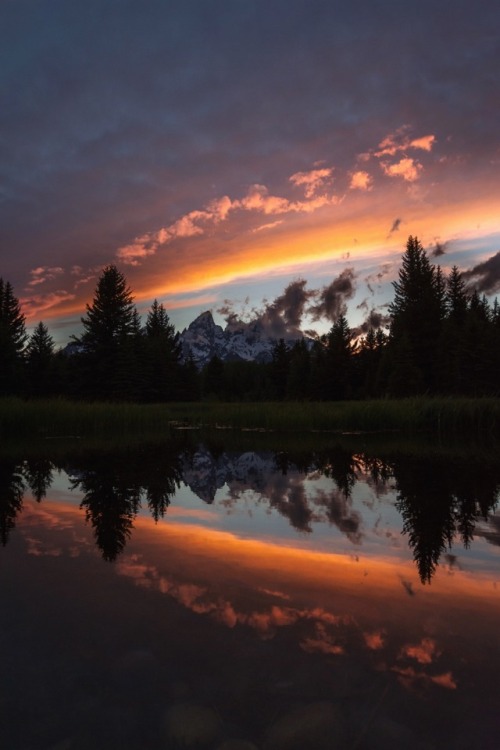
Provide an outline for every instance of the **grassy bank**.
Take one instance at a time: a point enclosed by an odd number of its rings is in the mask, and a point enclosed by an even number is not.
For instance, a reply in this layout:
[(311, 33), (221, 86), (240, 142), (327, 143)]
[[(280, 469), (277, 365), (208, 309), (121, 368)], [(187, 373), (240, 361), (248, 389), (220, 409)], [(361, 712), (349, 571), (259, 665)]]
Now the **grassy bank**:
[(57, 399), (44, 401), (26, 401), (10, 398), (0, 400), (0, 435), (3, 442), (9, 439), (21, 438), (63, 440), (122, 435), (126, 437), (161, 437), (185, 427), (248, 430), (256, 429), (293, 432), (318, 431), (342, 432), (351, 431), (399, 431), (410, 434), (421, 432), (452, 436), (462, 434), (469, 436), (500, 437), (500, 399), (484, 398), (480, 399), (422, 398), (329, 403), (181, 403), (152, 405), (85, 403)]

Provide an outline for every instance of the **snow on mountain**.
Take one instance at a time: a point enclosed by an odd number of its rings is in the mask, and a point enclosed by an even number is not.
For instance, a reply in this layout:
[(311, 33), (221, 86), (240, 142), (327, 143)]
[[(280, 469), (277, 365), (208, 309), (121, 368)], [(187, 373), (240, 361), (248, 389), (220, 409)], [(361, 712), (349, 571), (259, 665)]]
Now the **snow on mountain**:
[(227, 485), (229, 494), (245, 492), (248, 488), (258, 492), (263, 492), (275, 470), (274, 454), (270, 452), (246, 452), (241, 454), (224, 452), (216, 457), (206, 448), (201, 444), (194, 453), (184, 455), (181, 461), (183, 482), (201, 499), (208, 504), (212, 503), (218, 490)]
[(183, 357), (186, 361), (191, 356), (197, 365), (202, 368), (215, 355), (224, 361), (246, 361), (267, 362), (271, 360), (273, 349), (276, 343), (276, 339), (269, 337), (265, 332), (261, 322), (257, 320), (251, 323), (233, 322), (227, 325), (225, 329), (215, 323), (210, 311), (206, 311), (198, 316), (180, 335), (181, 348)]

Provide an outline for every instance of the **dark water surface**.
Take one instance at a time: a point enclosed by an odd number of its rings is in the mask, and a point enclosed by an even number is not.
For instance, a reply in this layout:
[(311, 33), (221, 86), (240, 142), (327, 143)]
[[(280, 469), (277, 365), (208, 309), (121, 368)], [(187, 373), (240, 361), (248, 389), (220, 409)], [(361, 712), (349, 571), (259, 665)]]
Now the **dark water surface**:
[(500, 514), (499, 510), (500, 464), (496, 450), (420, 447), (330, 443), (273, 445), (256, 439), (241, 446), (231, 435), (203, 442), (92, 451), (76, 446), (0, 458), (0, 666), (0, 748), (8, 750), (52, 750), (194, 748), (213, 750), (356, 750), (404, 748), (408, 750), (497, 750), (500, 740)]

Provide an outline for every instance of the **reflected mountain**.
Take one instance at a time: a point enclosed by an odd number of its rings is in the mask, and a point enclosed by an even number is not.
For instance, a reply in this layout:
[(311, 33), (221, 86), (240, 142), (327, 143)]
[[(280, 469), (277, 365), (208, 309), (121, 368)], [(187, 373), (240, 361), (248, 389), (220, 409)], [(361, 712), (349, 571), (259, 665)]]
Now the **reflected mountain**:
[[(5, 459), (0, 464), (0, 537), (4, 546), (23, 507), (23, 496), (28, 490), (39, 504), (47, 495), (56, 471), (64, 471), (69, 478), (70, 488), (83, 494), (80, 506), (93, 530), (95, 541), (105, 560), (114, 561), (126, 547), (140, 509), (147, 507), (156, 523), (163, 518), (181, 486), (187, 488), (204, 503), (231, 515), (243, 500), (284, 518), (295, 532), (310, 535), (320, 528), (334, 527), (350, 545), (359, 550), (366, 542), (368, 533), (386, 535), (389, 543), (399, 544), (394, 534), (377, 530), (378, 521), (368, 528), (367, 514), (377, 500), (383, 499), (388, 507), (396, 507), (402, 518), (402, 532), (407, 538), (422, 583), (430, 582), (443, 555), (450, 561), (452, 546), (460, 539), (466, 549), (470, 545), (479, 522), (487, 520), (497, 505), (500, 485), (500, 468), (496, 462), (465, 461), (443, 456), (431, 458), (394, 453), (383, 455), (351, 451), (340, 445), (321, 447), (314, 451), (237, 451), (207, 444), (184, 446), (168, 443), (163, 445), (107, 452), (81, 452), (57, 461), (41, 458)], [(479, 534), (494, 544), (497, 539), (492, 526)]]

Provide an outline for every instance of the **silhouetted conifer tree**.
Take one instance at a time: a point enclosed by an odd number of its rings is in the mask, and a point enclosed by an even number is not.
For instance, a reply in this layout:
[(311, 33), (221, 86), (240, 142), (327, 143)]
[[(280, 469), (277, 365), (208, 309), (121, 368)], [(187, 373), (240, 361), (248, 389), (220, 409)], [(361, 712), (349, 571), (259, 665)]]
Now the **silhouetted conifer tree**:
[(289, 367), (286, 385), (286, 398), (294, 400), (302, 400), (309, 397), (310, 381), (310, 353), (306, 342), (303, 338), (296, 341), (290, 350), (289, 359)]
[(133, 303), (132, 293), (123, 274), (113, 265), (108, 265), (103, 271), (98, 281), (93, 301), (86, 306), (87, 312), (82, 321), (85, 331), (78, 341), (85, 347), (84, 361), (84, 391), (88, 396), (114, 400), (118, 398), (133, 398), (136, 387), (137, 372), (135, 368), (135, 346), (139, 332), (138, 315)]
[(205, 398), (214, 398), (224, 399), (226, 393), (225, 370), (224, 362), (215, 354), (202, 370), (203, 394)]
[(47, 326), (40, 320), (29, 340), (26, 350), (27, 380), (29, 394), (36, 397), (47, 396), (56, 394), (60, 385), (57, 379), (56, 372), (56, 363), (54, 353), (54, 341), (48, 330)]
[[(436, 359), (441, 331), (441, 324), (445, 314), (445, 289), (442, 275), (430, 262), (419, 240), (410, 235), (397, 280), (393, 285), (396, 295), (388, 310), (391, 316), (390, 339), (390, 349), (393, 359), (393, 369), (399, 368), (404, 358), (408, 358), (416, 372), (408, 382), (407, 393), (401, 393), (397, 395), (410, 395), (416, 392), (433, 392), (436, 382)], [(390, 382), (402, 384), (404, 378), (396, 373), (392, 373)]]
[(275, 345), (272, 352), (272, 360), (270, 364), (270, 374), (272, 383), (273, 397), (278, 400), (284, 400), (286, 393), (290, 359), (290, 353), (284, 339), (282, 337)]
[(352, 342), (352, 332), (348, 325), (347, 318), (342, 314), (333, 325), (327, 337), (326, 361), (329, 380), (329, 398), (336, 400), (350, 399), (353, 393), (353, 358), (355, 346)]
[(19, 301), (14, 295), (12, 285), (0, 277), (0, 395), (8, 395), (22, 392), (23, 370), (24, 363), (23, 356), (27, 336), (25, 328), (25, 318), (21, 311)]
[(180, 387), (180, 347), (174, 326), (171, 324), (164, 306), (155, 299), (146, 319), (145, 330), (143, 360), (143, 387), (146, 400), (151, 401), (165, 401), (174, 400), (179, 397)]

